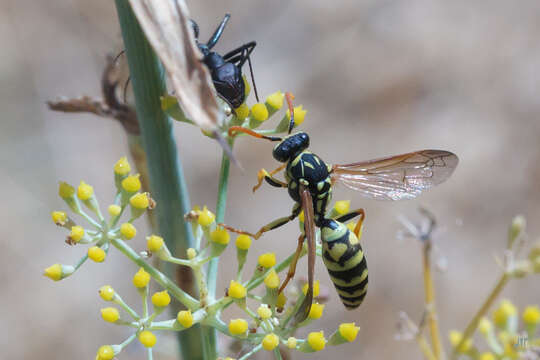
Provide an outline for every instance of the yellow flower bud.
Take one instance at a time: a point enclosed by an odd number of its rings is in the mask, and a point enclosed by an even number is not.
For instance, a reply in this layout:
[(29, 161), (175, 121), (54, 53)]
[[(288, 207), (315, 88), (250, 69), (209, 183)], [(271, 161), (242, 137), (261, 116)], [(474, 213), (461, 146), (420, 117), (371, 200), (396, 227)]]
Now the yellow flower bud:
[(300, 222), (302, 222), (303, 224), (304, 220), (304, 214), (303, 209), (299, 214), (298, 218)]
[(171, 301), (171, 299), (167, 291), (165, 290), (163, 291), (154, 293), (151, 298), (152, 304), (157, 307), (164, 307), (169, 305)]
[(350, 206), (350, 200), (342, 200), (340, 201), (336, 201), (334, 205), (334, 209), (338, 215), (343, 215), (349, 212)]
[(486, 335), (492, 330), (492, 324), (488, 318), (484, 317), (482, 317), (479, 322), (478, 327), (479, 332), (485, 336)]
[(267, 305), (263, 304), (257, 309), (257, 313), (262, 320), (264, 320), (268, 319), (272, 316), (272, 312), (270, 308)]
[(111, 301), (114, 297), (115, 293), (114, 289), (110, 286), (108, 285), (104, 285), (106, 286), (102, 286), (99, 290), (99, 294), (102, 299), (106, 301)]
[(54, 211), (51, 213), (52, 221), (57, 225), (63, 225), (66, 223), (67, 219), (67, 215), (65, 212), (61, 211)]
[(152, 235), (148, 237), (147, 238), (147, 247), (149, 251), (154, 252), (158, 252), (164, 245), (164, 241), (162, 237), (156, 235)]
[(228, 244), (230, 240), (230, 236), (226, 229), (222, 228), (218, 228), (216, 229), (210, 233), (210, 240), (214, 242), (222, 245), (226, 245)]
[(121, 207), (117, 205), (113, 204), (108, 207), (108, 211), (110, 215), (110, 216), (114, 217), (118, 216), (121, 212)]
[(279, 344), (279, 338), (276, 334), (272, 333), (268, 334), (264, 337), (262, 342), (262, 346), (265, 350), (270, 351), (274, 350)]
[(277, 298), (276, 305), (277, 308), (280, 309), (284, 308), (285, 305), (287, 301), (287, 297), (281, 291), (278, 296)]
[(138, 288), (143, 288), (148, 285), (149, 282), (151, 277), (149, 273), (148, 273), (142, 268), (140, 268), (133, 278), (133, 285)]
[[(300, 106), (294, 107), (294, 119), (295, 127), (299, 126), (300, 125), (304, 122), (307, 111), (303, 109), (303, 105), (298, 105)], [(290, 112), (291, 111), (287, 110), (286, 115), (288, 120), (290, 121)]]
[(280, 283), (280, 281), (279, 277), (274, 269), (271, 269), (266, 277), (265, 276), (264, 282), (267, 287), (271, 289), (274, 289), (278, 287)]
[(150, 203), (149, 198), (149, 194), (147, 193), (137, 193), (131, 197), (129, 201), (130, 201), (131, 206), (137, 209), (143, 210), (147, 208), (149, 208), (148, 207)]
[(199, 212), (198, 221), (199, 225), (206, 227), (212, 224), (215, 220), (215, 214), (208, 210), (206, 206), (205, 206), (202, 211)]
[(275, 111), (280, 110), (283, 105), (285, 94), (280, 91), (276, 91), (268, 96), (266, 99), (266, 104), (272, 108)]
[(263, 267), (265, 268), (269, 268), (275, 265), (276, 263), (276, 258), (275, 253), (266, 253), (261, 255), (260, 255), (258, 259), (258, 264)]
[(286, 346), (290, 349), (295, 349), (297, 345), (297, 339), (294, 337), (289, 337), (287, 340)]
[(101, 309), (101, 315), (103, 319), (104, 320), (108, 322), (114, 323), (115, 322), (120, 318), (120, 315), (117, 309), (113, 307), (109, 307)]
[(52, 265), (44, 270), (44, 275), (55, 281), (58, 281), (62, 279), (62, 267), (59, 263)]
[(245, 120), (249, 115), (250, 114), (250, 110), (248, 106), (244, 103), (234, 110), (235, 111), (237, 119), (241, 120)]
[(245, 88), (245, 97), (247, 98), (249, 94), (251, 89), (251, 85), (250, 84), (247, 80), (245, 75), (242, 76)]
[(84, 233), (84, 229), (80, 226), (72, 226), (71, 231), (69, 236), (71, 240), (72, 240), (76, 243), (80, 241), (83, 237), (85, 232)]
[(263, 121), (267, 120), (269, 115), (266, 106), (262, 103), (255, 103), (251, 109), (251, 114), (253, 119), (259, 122), (263, 122)]
[(233, 298), (237, 299), (241, 299), (246, 297), (247, 292), (244, 286), (241, 284), (231, 279), (228, 291), (228, 295)]
[(493, 316), (494, 321), (497, 326), (501, 327), (505, 327), (507, 322), (508, 318), (517, 314), (517, 310), (515, 306), (508, 300), (503, 300), (498, 308), (494, 311)]
[(495, 360), (496, 358), (492, 353), (488, 352), (484, 352), (479, 356), (478, 360)]
[(131, 193), (139, 191), (141, 189), (140, 174), (136, 174), (136, 175), (127, 176), (126, 178), (122, 180), (121, 184), (123, 189), (128, 192), (132, 192)]
[(131, 168), (129, 162), (128, 162), (126, 157), (123, 157), (118, 160), (114, 166), (114, 172), (118, 175), (123, 176), (128, 174), (131, 170)]
[[(455, 330), (451, 330), (449, 334), (449, 339), (451, 343), (454, 348), (458, 346), (458, 345), (461, 341), (463, 336), (461, 332)], [(465, 353), (469, 351), (471, 349), (472, 345), (472, 340), (469, 338), (465, 340), (465, 341), (462, 345), (457, 351), (460, 353)]]
[(326, 344), (326, 339), (324, 338), (324, 334), (323, 330), (318, 332), (310, 332), (307, 338), (307, 341), (310, 346), (314, 351), (318, 351), (323, 350)]
[[(320, 285), (319, 280), (315, 280), (313, 286), (313, 297), (315, 297), (319, 296), (320, 290)], [(307, 293), (308, 285), (307, 283), (303, 285), (302, 290), (303, 294), (306, 295)]]
[(358, 332), (361, 328), (356, 326), (355, 325), (354, 321), (353, 323), (343, 323), (339, 325), (339, 330), (338, 330), (341, 336), (345, 339), (350, 342), (352, 342), (356, 339)]
[(130, 223), (123, 223), (120, 228), (120, 231), (124, 238), (128, 240), (131, 239), (136, 236), (136, 229), (134, 225)]
[(196, 257), (197, 253), (195, 249), (193, 248), (188, 248), (187, 251), (187, 258), (191, 260), (192, 259)]
[(138, 337), (139, 340), (142, 344), (143, 345), (148, 348), (152, 348), (155, 344), (157, 340), (155, 335), (151, 332), (147, 330), (145, 330), (140, 333)]
[(104, 261), (106, 257), (106, 254), (104, 250), (97, 246), (93, 246), (88, 249), (88, 257), (95, 262), (99, 263)]
[(98, 349), (97, 356), (98, 360), (111, 360), (114, 358), (115, 354), (113, 349), (112, 346), (108, 345), (103, 345)]
[(525, 324), (530, 325), (535, 325), (539, 323), (540, 323), (540, 310), (538, 306), (527, 306), (524, 311), (523, 314), (523, 320)]
[(193, 324), (194, 320), (192, 314), (190, 310), (183, 310), (178, 312), (177, 317), (177, 321), (185, 328), (190, 328)]
[(309, 319), (318, 319), (322, 316), (325, 305), (324, 304), (314, 303), (312, 305), (309, 313), (308, 316)]
[(60, 182), (59, 184), (59, 188), (58, 193), (61, 198), (68, 198), (72, 197), (75, 193), (75, 189), (72, 186), (65, 182)]
[(356, 223), (354, 222), (350, 222), (346, 224), (347, 228), (352, 232), (354, 232), (356, 225)]
[(93, 187), (87, 184), (83, 181), (81, 181), (79, 186), (77, 190), (77, 195), (79, 199), (84, 200), (82, 201), (87, 200), (91, 198), (94, 192)]
[(228, 326), (230, 332), (234, 335), (240, 335), (245, 334), (248, 329), (248, 324), (246, 320), (242, 319), (231, 319)]
[(248, 235), (242, 234), (238, 236), (236, 240), (236, 245), (238, 249), (243, 250), (247, 250), (250, 248), (251, 244), (251, 239)]

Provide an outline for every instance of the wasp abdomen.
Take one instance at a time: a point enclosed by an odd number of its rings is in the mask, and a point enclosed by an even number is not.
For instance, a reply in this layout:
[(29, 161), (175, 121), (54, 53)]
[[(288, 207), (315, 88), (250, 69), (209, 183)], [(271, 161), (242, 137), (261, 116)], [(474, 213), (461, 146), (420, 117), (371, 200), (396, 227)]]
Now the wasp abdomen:
[(321, 234), (323, 249), (323, 260), (329, 272), (330, 276), (341, 299), (345, 306), (350, 309), (354, 309), (360, 305), (367, 293), (368, 273), (366, 260), (358, 239), (355, 234), (351, 231), (342, 223), (329, 219), (327, 219), (321, 230)]

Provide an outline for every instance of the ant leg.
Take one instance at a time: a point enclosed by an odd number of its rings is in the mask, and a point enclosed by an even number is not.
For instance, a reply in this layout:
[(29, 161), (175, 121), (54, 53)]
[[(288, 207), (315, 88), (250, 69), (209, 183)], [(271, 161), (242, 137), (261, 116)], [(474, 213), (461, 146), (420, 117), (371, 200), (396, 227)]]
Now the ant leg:
[(199, 27), (197, 23), (193, 20), (191, 19), (189, 20), (194, 32), (194, 36), (196, 40), (198, 40), (199, 34)]
[(216, 44), (221, 36), (228, 21), (230, 17), (230, 14), (226, 14), (218, 27), (215, 31), (211, 38), (208, 41), (206, 45), (208, 49), (212, 49)]
[(264, 168), (258, 171), (258, 182), (253, 188), (253, 192), (255, 192), (262, 184), (263, 179), (265, 180), (271, 185), (275, 187), (288, 187), (288, 184), (280, 180), (273, 177), (273, 175), (274, 175), (279, 172), (285, 168), (287, 164), (286, 163), (274, 170), (269, 173)]
[(256, 99), (259, 103), (259, 98), (257, 89), (253, 73), (253, 68), (251, 62), (250, 55), (257, 43), (253, 41), (243, 45), (236, 49), (229, 52), (224, 55), (224, 60), (228, 62), (235, 64), (240, 68), (242, 67), (246, 60), (248, 61), (253, 87), (255, 94)]
[(290, 280), (294, 277), (296, 269), (296, 266), (301, 254), (303, 248), (303, 244), (305, 239), (305, 234), (301, 234), (298, 240), (297, 248), (295, 252), (286, 277), (279, 289), (278, 294), (282, 292), (285, 288)]
[(360, 208), (338, 217), (333, 220), (335, 220), (339, 222), (345, 222), (354, 218), (358, 216), (360, 216), (355, 227), (353, 232), (354, 232), (358, 239), (361, 231), (363, 222), (365, 218), (365, 210)]

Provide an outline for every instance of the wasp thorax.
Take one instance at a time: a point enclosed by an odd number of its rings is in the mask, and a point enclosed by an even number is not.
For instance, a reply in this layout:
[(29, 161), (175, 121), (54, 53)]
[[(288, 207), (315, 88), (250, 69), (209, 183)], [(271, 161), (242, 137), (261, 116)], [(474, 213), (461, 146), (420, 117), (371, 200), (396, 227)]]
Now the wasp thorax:
[(290, 135), (285, 138), (274, 148), (273, 152), (273, 156), (276, 160), (281, 162), (285, 162), (292, 158), (299, 153), (309, 147), (309, 136), (303, 132)]

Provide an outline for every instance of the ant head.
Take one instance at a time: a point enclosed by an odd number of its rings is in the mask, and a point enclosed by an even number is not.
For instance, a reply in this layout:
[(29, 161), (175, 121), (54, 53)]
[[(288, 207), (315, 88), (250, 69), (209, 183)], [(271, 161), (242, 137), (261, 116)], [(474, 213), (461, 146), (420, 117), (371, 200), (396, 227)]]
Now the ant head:
[(277, 144), (274, 148), (273, 152), (273, 156), (277, 161), (282, 162), (286, 162), (291, 159), (298, 154), (309, 147), (309, 136), (304, 132), (299, 132), (286, 137)]

